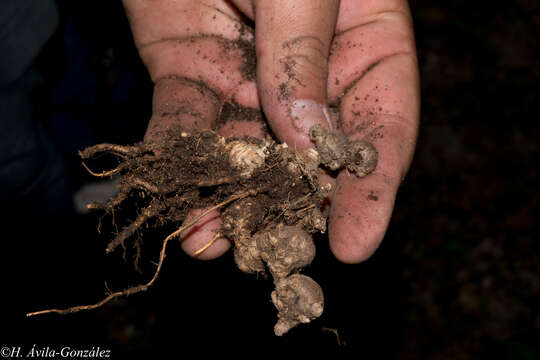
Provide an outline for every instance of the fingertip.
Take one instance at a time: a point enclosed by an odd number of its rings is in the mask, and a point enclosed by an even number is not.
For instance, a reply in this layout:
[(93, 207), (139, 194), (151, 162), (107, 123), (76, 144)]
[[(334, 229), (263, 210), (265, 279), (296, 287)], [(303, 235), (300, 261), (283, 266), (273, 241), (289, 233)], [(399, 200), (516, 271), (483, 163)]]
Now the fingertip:
[(344, 263), (353, 264), (362, 262), (370, 258), (375, 252), (384, 238), (393, 210), (396, 188), (381, 180), (381, 174), (373, 174), (363, 179), (359, 179), (343, 170), (338, 177), (337, 187), (332, 204), (329, 226), (330, 246), (331, 250), (338, 260)]
[[(209, 213), (198, 221), (198, 222), (184, 233), (182, 235), (180, 240), (182, 249), (190, 256), (202, 260), (211, 260), (219, 257), (229, 250), (231, 243), (227, 238), (220, 237), (213, 242), (214, 243), (201, 253), (197, 255), (197, 252), (210, 242), (212, 241), (221, 226), (221, 221), (220, 214), (217, 210)], [(206, 209), (197, 209), (191, 211), (186, 218), (186, 223), (203, 213)]]
[(214, 93), (204, 86), (185, 78), (172, 76), (168, 76), (157, 81), (154, 87), (152, 110), (152, 114), (145, 137), (145, 141), (160, 140), (160, 133), (172, 127), (178, 127), (187, 132), (194, 132), (204, 129), (208, 129), (212, 127), (221, 107), (221, 103)]
[(347, 264), (357, 264), (368, 260), (376, 251), (384, 236), (384, 230), (381, 234), (371, 235), (371, 237), (364, 237), (361, 241), (360, 239), (362, 235), (349, 231), (343, 233), (331, 227), (330, 231), (332, 234), (330, 244), (330, 248), (335, 257), (341, 262)]
[(291, 119), (291, 127), (285, 128), (281, 137), (287, 142), (291, 137), (294, 138), (294, 145), (301, 148), (308, 148), (314, 145), (309, 135), (310, 128), (315, 125), (321, 125), (329, 130), (333, 130), (333, 127), (329, 110), (327, 106), (309, 99), (298, 99), (293, 102), (289, 109), (289, 115)]
[(298, 148), (308, 148), (313, 146), (308, 133), (311, 125), (321, 124), (331, 128), (329, 111), (327, 107), (327, 93), (328, 59), (331, 43), (334, 33), (338, 7), (338, 1), (280, 1), (268, 0), (257, 2), (255, 8), (256, 22), (257, 75), (257, 82), (259, 89), (260, 101), (271, 128), (280, 140)]

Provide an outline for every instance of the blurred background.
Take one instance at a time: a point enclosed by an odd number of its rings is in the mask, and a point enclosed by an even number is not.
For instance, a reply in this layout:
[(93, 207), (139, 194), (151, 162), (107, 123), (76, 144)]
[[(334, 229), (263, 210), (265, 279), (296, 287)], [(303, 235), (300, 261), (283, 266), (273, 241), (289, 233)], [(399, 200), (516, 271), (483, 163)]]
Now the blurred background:
[[(120, 253), (106, 257), (103, 251), (115, 228), (110, 219), (81, 212), (61, 220), (52, 220), (45, 214), (20, 213), (12, 205), (2, 208), (2, 321), (0, 345), (77, 346), (110, 348), (114, 359), (138, 354), (184, 356), (194, 351), (202, 356), (218, 349), (223, 354), (257, 356), (251, 349), (283, 356), (293, 352), (301, 354), (326, 352), (367, 358), (428, 359), (540, 359), (540, 281), (539, 196), (540, 80), (540, 3), (532, 1), (444, 1), (410, 0), (414, 20), (422, 83), (421, 125), (415, 159), (398, 195), (394, 215), (383, 245), (370, 260), (355, 266), (339, 264), (329, 252), (324, 237), (318, 238), (317, 259), (307, 270), (325, 290), (326, 313), (311, 325), (299, 327), (283, 338), (273, 336), (275, 312), (269, 298), (272, 284), (241, 273), (234, 265), (231, 253), (213, 262), (200, 262), (184, 256), (178, 244), (171, 246), (164, 269), (154, 287), (145, 293), (116, 301), (98, 310), (70, 315), (24, 319), (25, 312), (99, 301), (107, 292), (148, 280), (161, 241), (170, 229), (154, 230), (142, 237), (150, 252), (141, 273), (132, 269), (130, 257), (124, 261)], [(141, 140), (151, 113), (152, 85), (136, 51), (120, 1), (58, 1), (60, 25), (36, 60), (42, 80), (33, 92), (34, 113), (63, 157), (71, 188), (80, 203), (88, 196), (88, 186), (94, 184), (81, 165), (76, 151), (98, 142), (130, 144)], [(92, 190), (107, 197), (114, 186), (103, 185)]]

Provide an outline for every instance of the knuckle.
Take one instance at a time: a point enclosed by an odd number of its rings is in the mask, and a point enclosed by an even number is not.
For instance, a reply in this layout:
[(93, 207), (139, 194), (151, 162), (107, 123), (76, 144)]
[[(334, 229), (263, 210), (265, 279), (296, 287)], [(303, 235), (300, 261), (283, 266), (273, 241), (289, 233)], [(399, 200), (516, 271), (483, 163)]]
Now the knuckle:
[(284, 69), (287, 74), (301, 74), (305, 76), (322, 79), (326, 79), (328, 71), (328, 50), (324, 43), (316, 36), (300, 36), (292, 39), (284, 43), (282, 47), (284, 53), (280, 61), (283, 65)]

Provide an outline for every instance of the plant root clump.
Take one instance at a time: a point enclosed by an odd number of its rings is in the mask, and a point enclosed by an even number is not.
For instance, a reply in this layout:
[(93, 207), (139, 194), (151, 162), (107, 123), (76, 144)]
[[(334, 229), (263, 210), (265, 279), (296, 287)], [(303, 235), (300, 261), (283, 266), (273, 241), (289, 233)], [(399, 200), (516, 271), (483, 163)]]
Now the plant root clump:
[[(99, 144), (81, 151), (80, 156), (86, 160), (106, 154), (112, 155), (119, 160), (117, 168), (97, 173), (87, 169), (95, 176), (104, 177), (119, 174), (118, 195), (105, 203), (91, 203), (87, 207), (113, 213), (122, 208), (127, 199), (137, 195), (144, 200), (135, 218), (119, 231), (106, 248), (108, 254), (121, 247), (125, 250), (127, 241), (133, 241), (138, 252), (141, 247), (140, 238), (133, 235), (144, 226), (172, 223), (182, 225), (164, 240), (157, 268), (151, 280), (147, 283), (110, 294), (97, 304), (75, 307), (62, 310), (52, 309), (26, 314), (30, 316), (51, 312), (66, 313), (99, 307), (114, 298), (147, 290), (156, 280), (164, 260), (167, 243), (179, 236), (208, 212), (217, 209), (221, 211), (222, 224), (214, 239), (224, 236), (233, 241), (235, 262), (242, 271), (255, 274), (271, 274), (276, 288), (270, 296), (278, 311), (278, 321), (274, 328), (275, 334), (281, 336), (300, 323), (308, 323), (322, 314), (324, 306), (323, 292), (315, 281), (298, 272), (311, 263), (315, 256), (314, 233), (326, 231), (326, 219), (320, 209), (332, 190), (330, 184), (320, 185), (318, 179), (324, 168), (335, 170), (346, 168), (360, 177), (367, 175), (376, 167), (378, 153), (371, 143), (363, 141), (350, 141), (345, 136), (327, 132), (322, 126), (314, 126), (309, 130), (316, 149), (300, 150), (267, 139), (241, 138), (224, 138), (210, 130), (190, 135), (175, 128), (165, 131), (158, 142), (143, 142), (130, 146)], [(201, 216), (186, 223), (187, 212), (197, 208), (206, 210)], [(211, 242), (196, 253), (200, 253), (210, 246)]]

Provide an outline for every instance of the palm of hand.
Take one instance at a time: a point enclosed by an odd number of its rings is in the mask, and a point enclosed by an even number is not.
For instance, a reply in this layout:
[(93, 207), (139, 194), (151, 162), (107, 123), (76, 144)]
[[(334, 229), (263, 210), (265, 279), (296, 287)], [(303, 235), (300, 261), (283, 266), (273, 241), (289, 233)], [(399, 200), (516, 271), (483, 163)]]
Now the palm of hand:
[[(261, 122), (251, 121), (239, 112), (229, 116), (226, 122), (218, 121), (225, 103), (263, 110), (272, 129), (279, 139), (297, 147), (311, 146), (306, 130), (314, 123), (322, 123), (352, 138), (366, 138), (377, 146), (379, 153), (379, 163), (372, 175), (360, 180), (344, 171), (338, 174), (330, 212), (329, 227), (331, 248), (338, 259), (345, 262), (358, 262), (370, 257), (384, 236), (392, 211), (397, 190), (412, 158), (417, 131), (419, 106), (418, 76), (411, 21), (407, 7), (403, 0), (368, 1), (342, 0), (340, 4), (334, 1), (257, 1), (254, 8), (250, 0), (222, 1), (185, 1), (156, 3), (139, 0), (124, 0), (137, 46), (155, 84), (153, 114), (147, 134), (150, 138), (161, 130), (174, 124), (190, 132), (212, 127), (223, 136), (236, 135), (264, 136), (266, 127)], [(218, 214), (211, 214), (183, 240), (183, 248), (191, 255), (211, 239), (220, 222)], [(227, 239), (220, 239), (200, 257), (213, 258), (223, 253), (229, 246)], [(256, 77), (249, 71), (250, 59), (245, 51), (252, 52), (255, 44), (257, 55)], [(257, 27), (256, 35), (244, 22), (245, 16), (254, 20)], [(297, 116), (295, 110), (304, 110), (303, 116)]]

